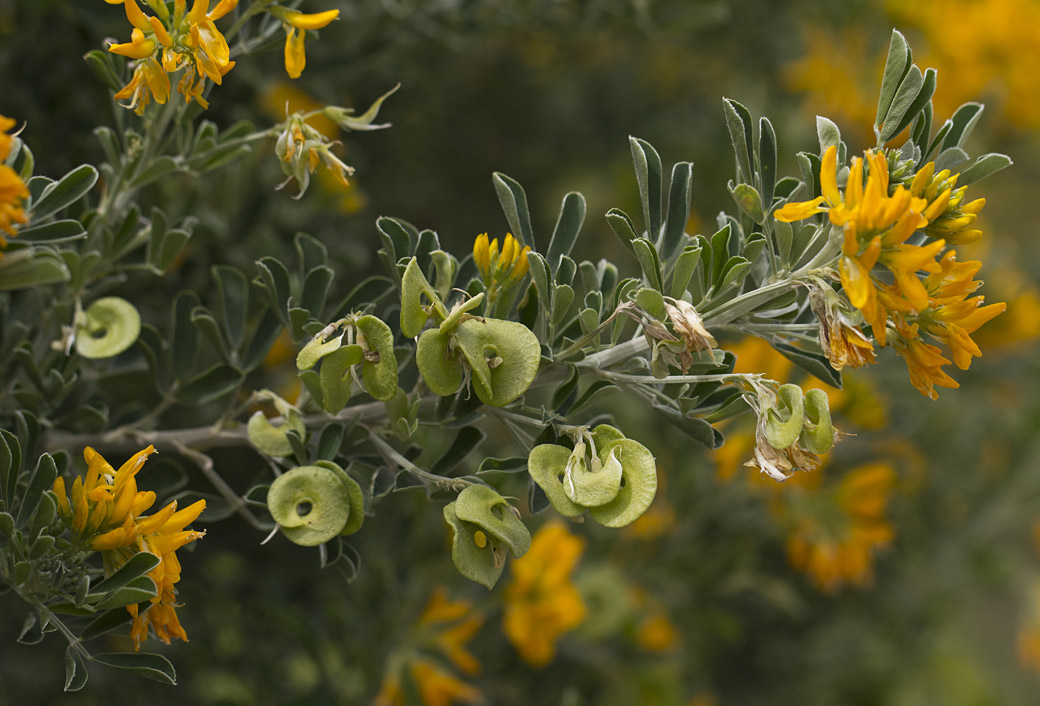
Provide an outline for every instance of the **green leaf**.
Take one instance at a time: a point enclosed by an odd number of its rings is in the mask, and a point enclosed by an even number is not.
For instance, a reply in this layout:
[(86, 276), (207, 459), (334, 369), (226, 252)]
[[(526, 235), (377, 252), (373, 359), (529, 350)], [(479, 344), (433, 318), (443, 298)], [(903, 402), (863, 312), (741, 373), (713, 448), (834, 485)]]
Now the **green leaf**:
[(765, 217), (762, 198), (756, 189), (752, 186), (748, 184), (742, 183), (734, 185), (731, 181), (729, 186), (731, 195), (736, 203), (740, 208), (751, 220), (760, 225), (764, 223)]
[(472, 450), (486, 438), (486, 434), (477, 427), (468, 426), (461, 428), (450, 446), (431, 468), (431, 472), (437, 475), (447, 475), (453, 471)]
[(689, 162), (679, 162), (673, 166), (668, 197), (667, 210), (667, 215), (660, 241), (660, 254), (667, 263), (683, 243), (683, 236), (689, 216), (690, 202), (692, 195), (692, 172), (693, 164)]
[(312, 268), (307, 275), (302, 289), (300, 306), (309, 312), (314, 317), (320, 319), (325, 302), (329, 287), (334, 279), (334, 273), (332, 269), (326, 266)]
[(912, 65), (900, 84), (886, 116), (880, 125), (879, 138), (882, 143), (888, 141), (897, 135), (905, 126), (902, 122), (904, 116), (909, 114), (911, 107), (915, 102), (925, 85), (924, 76), (916, 65)]
[(226, 363), (232, 364), (232, 355), (227, 347), (219, 325), (210, 311), (202, 306), (197, 306), (190, 313), (190, 320), (194, 327), (203, 334), (212, 347)]
[(567, 414), (574, 414), (589, 405), (594, 398), (598, 397), (601, 393), (618, 389), (615, 384), (606, 380), (597, 380), (590, 384), (581, 394), (570, 408)]
[[(95, 75), (104, 84), (113, 92), (117, 92), (121, 89), (124, 82), (116, 70), (114, 64), (111, 52), (96, 50), (88, 51), (83, 57), (88, 66)], [(118, 163), (113, 159), (113, 164)]]
[(660, 292), (663, 287), (660, 263), (658, 257), (657, 251), (649, 241), (644, 238), (637, 238), (633, 243), (634, 250), (644, 275), (650, 287)]
[(635, 256), (635, 251), (633, 243), (638, 237), (633, 223), (630, 217), (624, 212), (616, 208), (611, 208), (605, 215), (609, 225), (613, 231), (618, 237), (626, 248)]
[(0, 498), (6, 503), (11, 503), (14, 499), (15, 490), (20, 470), (21, 454), (18, 439), (10, 432), (0, 429)]
[(685, 248), (678, 258), (673, 272), (670, 296), (679, 299), (686, 292), (693, 277), (696, 272), (701, 260), (700, 255), (702, 248), (698, 245), (692, 245)]
[(83, 630), (81, 634), (83, 641), (87, 641), (122, 627), (132, 620), (129, 612), (124, 608), (117, 608), (111, 610), (105, 611), (97, 615)]
[(192, 324), (192, 310), (199, 305), (198, 296), (192, 291), (186, 290), (179, 293), (174, 299), (171, 309), (172, 330), (170, 337), (170, 363), (173, 374), (176, 379), (182, 379), (193, 368), (199, 348), (199, 332), (196, 326)]
[(155, 583), (149, 576), (139, 576), (121, 587), (107, 593), (103, 599), (96, 603), (95, 607), (99, 610), (106, 610), (125, 606), (150, 600), (157, 595), (157, 588)]
[(774, 348), (800, 367), (829, 385), (840, 389), (842, 385), (841, 374), (832, 368), (827, 358), (821, 354), (810, 352), (785, 343), (775, 343)]
[(147, 260), (157, 273), (161, 274), (166, 272), (178, 257), (191, 238), (191, 231), (183, 229), (172, 229), (162, 234), (155, 235), (149, 240), (146, 257)]
[(997, 153), (991, 153), (979, 157), (972, 165), (961, 172), (958, 181), (958, 186), (963, 186), (976, 182), (993, 174), (1013, 164), (1012, 160), (1005, 155)]
[(527, 457), (492, 458), (488, 457), (482, 461), (477, 470), (477, 474), (496, 473), (514, 473), (527, 470)]
[(264, 315), (256, 327), (251, 340), (242, 359), (242, 369), (248, 372), (260, 365), (283, 330), (283, 326), (279, 318), (274, 312), (269, 310)]
[(288, 313), (289, 301), (291, 295), (289, 274), (283, 263), (272, 257), (263, 257), (255, 263), (260, 273), (261, 281), (274, 311), (285, 326), (289, 325)]
[(90, 587), (89, 599), (93, 602), (109, 593), (125, 586), (154, 569), (160, 562), (160, 557), (147, 551), (140, 551), (135, 554), (110, 576)]
[(65, 673), (65, 681), (64, 692), (74, 692), (83, 688), (87, 682), (88, 676), (85, 662), (81, 654), (79, 646), (75, 646), (70, 644), (67, 648), (64, 655)]
[(342, 423), (336, 422), (330, 422), (322, 428), (318, 436), (316, 455), (317, 460), (334, 460), (338, 454), (341, 447), (345, 433), (345, 427)]
[(526, 195), (520, 184), (506, 175), (496, 171), (492, 176), (494, 186), (512, 233), (522, 246), (526, 245), (535, 250), (535, 244)]
[(66, 242), (85, 238), (87, 234), (79, 220), (63, 219), (21, 229), (18, 234), (20, 240), (41, 243), (49, 243)]
[(958, 147), (962, 148), (982, 114), (984, 107), (982, 103), (969, 102), (960, 106), (951, 118), (951, 127), (942, 143), (942, 148)]
[(248, 279), (239, 269), (225, 265), (217, 265), (211, 268), (212, 275), (218, 284), (219, 304), (217, 311), (220, 315), (228, 339), (232, 346), (239, 350), (244, 339), (246, 321), (248, 313), (249, 299), (249, 288)]
[(44, 453), (40, 457), (34, 470), (29, 479), (27, 488), (23, 496), (17, 518), (17, 525), (25, 528), (36, 509), (41, 497), (44, 491), (51, 489), (57, 476), (57, 469), (53, 458), (49, 453)]
[(697, 442), (709, 449), (717, 449), (722, 445), (724, 438), (720, 432), (701, 418), (685, 415), (675, 408), (652, 402), (652, 409)]
[(555, 274), (559, 266), (561, 257), (570, 254), (584, 221), (586, 213), (586, 203), (582, 194), (575, 192), (566, 194), (561, 205), (560, 213), (549, 244), (546, 259)]
[(61, 179), (45, 188), (39, 198), (33, 201), (30, 213), (30, 220), (41, 220), (73, 204), (88, 193), (98, 179), (98, 172), (92, 165), (83, 164), (64, 175)]
[(180, 403), (190, 405), (202, 405), (220, 398), (238, 388), (246, 377), (242, 372), (230, 366), (222, 364), (216, 364), (186, 383), (177, 396)]
[(0, 260), (0, 291), (9, 291), (62, 282), (70, 280), (71, 274), (62, 257), (50, 250), (26, 248), (21, 250), (10, 252)]
[(761, 195), (764, 209), (768, 212), (774, 199), (776, 183), (777, 143), (775, 132), (771, 123), (766, 117), (762, 117), (759, 122), (760, 133), (759, 146), (759, 164)]
[(823, 116), (816, 116), (816, 123), (817, 132), (820, 148), (819, 154), (822, 155), (832, 146), (836, 148), (840, 145), (841, 141), (840, 131), (838, 127), (834, 122)]
[(165, 155), (154, 158), (151, 162), (144, 170), (134, 176), (130, 181), (129, 185), (135, 188), (139, 188), (158, 180), (167, 177), (178, 169), (179, 165), (176, 160), (168, 156)]
[[(882, 129), (882, 138), (886, 140), (896, 136), (930, 105), (931, 98), (935, 91), (937, 71), (929, 67), (924, 73), (921, 85), (916, 96), (902, 116), (892, 127), (888, 119)], [(900, 94), (898, 94), (893, 102), (893, 111), (900, 103)], [(914, 75), (913, 68), (910, 75)]]
[(887, 115), (898, 90), (912, 63), (912, 56), (909, 46), (901, 33), (897, 30), (893, 29), (881, 85), (878, 105), (875, 122), (875, 129), (880, 128)]
[(131, 652), (129, 653), (111, 653), (92, 656), (92, 661), (97, 663), (133, 673), (140, 676), (172, 685), (176, 685), (176, 673), (174, 667), (165, 657), (156, 654)]
[(738, 183), (752, 183), (753, 175), (751, 158), (752, 152), (752, 124), (750, 114), (746, 107), (731, 99), (723, 98), (724, 110), (727, 127), (736, 158)]
[(629, 141), (640, 194), (647, 240), (655, 241), (660, 237), (662, 221), (663, 177), (661, 160), (655, 149), (646, 141), (630, 136)]

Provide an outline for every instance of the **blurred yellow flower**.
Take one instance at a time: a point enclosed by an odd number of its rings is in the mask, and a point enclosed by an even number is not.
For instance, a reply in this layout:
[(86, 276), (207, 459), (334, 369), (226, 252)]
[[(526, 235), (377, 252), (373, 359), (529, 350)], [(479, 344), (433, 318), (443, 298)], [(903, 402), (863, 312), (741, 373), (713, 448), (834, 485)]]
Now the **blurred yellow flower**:
[(659, 612), (655, 612), (646, 616), (637, 627), (636, 638), (637, 644), (643, 649), (650, 652), (661, 653), (672, 651), (679, 645), (679, 634), (674, 624), (666, 614)]
[(457, 701), (463, 703), (483, 703), (483, 695), (479, 689), (463, 681), (432, 659), (422, 655), (432, 653), (447, 658), (456, 668), (469, 675), (480, 673), (481, 666), (478, 658), (464, 647), (482, 627), (485, 618), (467, 601), (452, 601), (443, 586), (435, 590), (418, 621), (411, 637), (390, 659), (387, 673), (372, 706), (404, 706), (408, 703), (404, 681), (409, 678), (423, 706), (449, 706)]
[(815, 586), (824, 591), (833, 592), (843, 584), (864, 585), (873, 579), (873, 559), (875, 552), (891, 543), (895, 533), (893, 526), (884, 516), (896, 475), (894, 468), (886, 462), (875, 462), (849, 471), (837, 485), (810, 492), (813, 497), (805, 498), (809, 502), (786, 501), (781, 512), (791, 519), (792, 530), (787, 540), (788, 559), (793, 568), (807, 574)]
[(205, 499), (178, 511), (175, 500), (155, 514), (146, 517), (140, 516), (157, 500), (154, 492), (137, 490), (136, 476), (155, 449), (150, 445), (132, 456), (117, 471), (90, 446), (83, 451), (88, 466), (86, 476), (77, 476), (68, 494), (63, 476), (58, 476), (53, 485), (61, 519), (71, 529), (73, 544), (101, 552), (106, 576), (111, 575), (137, 553), (147, 551), (160, 558), (160, 563), (147, 575), (156, 583), (157, 595), (150, 599), (152, 606), (147, 612), (139, 615), (137, 604), (126, 606), (133, 619), (131, 632), (137, 650), (147, 637), (150, 626), (158, 638), (168, 645), (172, 637), (187, 641), (186, 633), (180, 624), (175, 610), (178, 605), (175, 585), (180, 579), (181, 567), (176, 555), (178, 549), (204, 536), (205, 532), (185, 530), (206, 508)]
[(0, 257), (3, 257), (2, 250), (7, 244), (4, 234), (14, 237), (17, 233), (15, 224), (24, 225), (28, 220), (24, 210), (24, 202), (30, 195), (27, 187), (17, 173), (3, 162), (7, 159), (10, 154), (14, 138), (6, 133), (16, 125), (14, 120), (0, 114)]
[(533, 537), (530, 549), (523, 557), (512, 561), (513, 579), (506, 589), (505, 596), (504, 627), (506, 635), (525, 662), (537, 667), (544, 666), (554, 659), (557, 639), (566, 632), (578, 626), (585, 617), (585, 606), (578, 591), (571, 580), (571, 575), (584, 549), (585, 541), (581, 538), (571, 534), (561, 522), (553, 522), (543, 526)]

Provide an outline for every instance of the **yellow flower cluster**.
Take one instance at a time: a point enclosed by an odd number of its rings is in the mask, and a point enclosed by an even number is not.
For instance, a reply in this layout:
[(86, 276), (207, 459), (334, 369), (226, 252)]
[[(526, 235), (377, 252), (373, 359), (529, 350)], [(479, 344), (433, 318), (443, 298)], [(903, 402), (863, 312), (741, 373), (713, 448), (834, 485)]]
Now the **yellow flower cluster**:
[(151, 599), (151, 608), (140, 614), (136, 603), (126, 607), (134, 619), (131, 632), (137, 648), (148, 635), (149, 624), (159, 639), (168, 645), (173, 636), (187, 642), (187, 636), (177, 617), (176, 583), (180, 580), (181, 567), (176, 555), (177, 549), (204, 536), (205, 532), (185, 530), (205, 510), (205, 499), (178, 511), (176, 500), (150, 516), (141, 516), (156, 502), (155, 492), (138, 490), (136, 476), (149, 456), (156, 452), (152, 445), (134, 454), (117, 471), (90, 446), (83, 451), (88, 466), (86, 476), (77, 476), (67, 494), (64, 478), (59, 476), (53, 486), (61, 517), (72, 533), (73, 543), (87, 549), (101, 551), (106, 575), (111, 575), (137, 553), (147, 551), (159, 557), (161, 562), (147, 575), (156, 583), (157, 595)]
[(584, 549), (585, 541), (581, 538), (571, 534), (562, 523), (554, 522), (546, 525), (534, 534), (529, 551), (522, 557), (511, 562), (513, 577), (505, 592), (504, 628), (507, 637), (525, 662), (537, 667), (544, 666), (554, 659), (556, 641), (564, 633), (578, 626), (585, 617), (585, 606), (577, 589), (571, 581), (571, 574)]
[[(1006, 309), (1003, 303), (982, 306), (983, 296), (971, 296), (982, 283), (972, 279), (982, 265), (978, 262), (957, 263), (955, 251), (942, 252), (947, 245), (976, 241), (981, 233), (971, 228), (985, 199), (963, 204), (964, 188), (955, 188), (957, 176), (944, 171), (936, 174), (931, 162), (915, 174), (910, 184), (889, 184), (889, 163), (884, 151), (874, 150), (852, 159), (844, 193), (837, 184), (837, 148), (831, 145), (823, 156), (820, 175), (821, 196), (806, 202), (788, 203), (774, 214), (778, 221), (793, 222), (826, 212), (831, 225), (842, 229), (843, 236), (839, 266), (840, 279), (849, 302), (862, 313), (880, 347), (891, 343), (907, 362), (912, 384), (923, 394), (936, 398), (934, 386), (953, 387), (959, 386), (941, 367), (951, 362), (943, 356), (941, 349), (922, 340), (922, 331), (949, 348), (954, 363), (964, 371), (981, 352), (969, 334)], [(831, 347), (839, 351), (855, 350), (862, 359), (873, 358), (860, 340), (850, 338), (845, 346), (835, 346), (832, 336)], [(918, 246), (907, 241), (918, 231), (944, 237)], [(879, 264), (888, 270), (889, 277), (883, 280), (874, 269)], [(849, 337), (859, 330), (849, 327), (838, 331)], [(832, 350), (831, 360), (839, 367), (844, 361), (836, 361)]]
[[(135, 69), (130, 82), (114, 95), (119, 100), (130, 99), (129, 107), (140, 115), (151, 101), (162, 104), (166, 102), (171, 92), (170, 74), (184, 70), (176, 88), (187, 101), (195, 100), (206, 109), (209, 104), (203, 96), (207, 79), (218, 85), (222, 84), (223, 77), (235, 66), (227, 40), (215, 23), (237, 7), (239, 0), (221, 0), (210, 10), (210, 0), (195, 0), (189, 11), (185, 0), (174, 0), (172, 13), (164, 0), (144, 0), (155, 14), (150, 16), (144, 13), (137, 0), (104, 0), (110, 4), (123, 4), (128, 19), (133, 26), (130, 42), (111, 45), (108, 50), (135, 61)], [(298, 78), (305, 65), (304, 38), (306, 31), (324, 27), (338, 17), (338, 9), (309, 15), (275, 6), (266, 9), (282, 20), (287, 36), (285, 51), (285, 68), (292, 78)]]
[[(409, 676), (422, 706), (449, 706), (457, 701), (465, 703), (483, 703), (483, 696), (480, 690), (461, 680), (434, 660), (420, 655), (416, 650), (408, 650), (393, 660), (372, 706), (404, 706), (409, 703), (403, 680)], [(471, 675), (479, 673), (481, 666), (477, 657), (467, 650), (465, 644), (480, 630), (484, 620), (468, 601), (451, 601), (443, 588), (438, 588), (434, 593), (419, 619), (413, 641), (414, 647), (433, 652), (447, 659), (462, 672)]]
[[(792, 567), (807, 574), (819, 589), (832, 592), (843, 584), (864, 585), (872, 579), (873, 556), (876, 551), (889, 545), (894, 537), (894, 529), (884, 516), (896, 475), (894, 469), (886, 463), (878, 462), (852, 469), (834, 489), (808, 489), (815, 502), (798, 504), (788, 501), (782, 507), (780, 515), (791, 518), (792, 528), (786, 543), (788, 558)], [(805, 479), (818, 479), (820, 474), (798, 476)], [(811, 486), (819, 480), (806, 480)]]
[(0, 114), (0, 257), (3, 257), (2, 250), (7, 244), (4, 234), (14, 237), (17, 233), (15, 224), (23, 225), (28, 221), (24, 209), (24, 202), (29, 196), (29, 191), (19, 175), (9, 166), (4, 163), (10, 154), (14, 138), (7, 133), (16, 125), (14, 120)]
[(483, 233), (475, 239), (473, 253), (474, 261), (486, 285), (490, 287), (493, 282), (503, 285), (519, 280), (529, 271), (528, 253), (531, 247), (525, 246), (521, 247), (519, 243), (511, 234), (507, 233), (500, 253), (498, 238), (489, 241), (488, 233)]

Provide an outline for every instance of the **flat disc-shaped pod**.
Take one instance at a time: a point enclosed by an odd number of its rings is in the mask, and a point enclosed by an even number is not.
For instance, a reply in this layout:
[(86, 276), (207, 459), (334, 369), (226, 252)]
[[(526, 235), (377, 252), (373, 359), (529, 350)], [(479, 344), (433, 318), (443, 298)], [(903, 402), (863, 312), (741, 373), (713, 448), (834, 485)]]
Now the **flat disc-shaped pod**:
[(342, 483), (346, 486), (349, 498), (349, 515), (345, 525), (339, 534), (348, 535), (355, 533), (362, 527), (365, 517), (364, 494), (359, 484), (343, 469), (332, 461), (324, 460), (317, 460), (314, 465), (331, 470), (336, 473)]
[(140, 315), (132, 303), (120, 297), (104, 297), (93, 302), (84, 312), (85, 322), (77, 325), (75, 342), (78, 353), (86, 358), (97, 359), (114, 357), (129, 348), (138, 338), (141, 326)]
[(481, 528), (473, 524), (459, 519), (455, 513), (456, 501), (445, 506), (443, 513), (445, 519), (453, 531), (452, 550), (452, 562), (463, 576), (484, 586), (490, 590), (496, 584), (504, 569), (504, 561), (497, 560), (490, 543), (484, 539), (483, 546), (477, 544), (477, 532), (483, 533)]
[(436, 291), (428, 282), (414, 256), (409, 262), (402, 277), (401, 322), (401, 330), (403, 335), (409, 338), (413, 338), (421, 332), (430, 314), (422, 303), (422, 296), (426, 297), (443, 318), (447, 317), (447, 312)]
[(765, 426), (765, 436), (769, 444), (774, 448), (780, 450), (788, 448), (797, 441), (802, 430), (804, 419), (804, 402), (802, 389), (798, 385), (790, 384), (785, 384), (780, 386), (778, 393), (780, 409), (766, 408), (761, 413), (767, 415)]
[(319, 375), (319, 381), (322, 394), (322, 403), (326, 411), (333, 414), (342, 410), (350, 399), (352, 380), (350, 373), (350, 368), (363, 362), (363, 350), (361, 346), (355, 344), (339, 348), (327, 355), (322, 360)]
[(304, 466), (293, 469), (278, 477), (270, 487), (267, 498), (268, 509), (286, 537), (291, 541), (302, 546), (316, 546), (328, 541), (343, 531), (350, 515), (350, 496), (347, 486), (335, 471), (319, 466)]
[(805, 419), (799, 438), (799, 442), (801, 446), (812, 453), (821, 454), (830, 450), (834, 442), (834, 431), (831, 419), (828, 396), (824, 390), (814, 388), (808, 391), (805, 395), (804, 415)]
[[(578, 444), (569, 463), (569, 473), (565, 473), (563, 485), (568, 498), (579, 505), (590, 508), (604, 505), (615, 499), (620, 491), (623, 472), (622, 465), (613, 450), (601, 464), (597, 457), (595, 465), (599, 468), (589, 469), (584, 458), (585, 453), (584, 444)], [(580, 452), (580, 459), (574, 456)]]
[(598, 456), (598, 450), (605, 446), (610, 442), (626, 438), (624, 434), (618, 428), (605, 424), (601, 424), (593, 428), (591, 432), (592, 439)]
[(466, 487), (459, 495), (455, 503), (455, 513), (460, 520), (474, 524), (482, 530), (494, 544), (505, 545), (514, 557), (520, 557), (529, 550), (531, 539), (530, 532), (513, 510), (507, 500), (489, 486), (475, 484)]
[(573, 450), (566, 447), (552, 444), (541, 444), (532, 449), (528, 458), (528, 468), (531, 478), (543, 491), (554, 509), (560, 514), (567, 517), (574, 517), (583, 514), (587, 508), (574, 502), (568, 497), (564, 485), (565, 470)]
[(397, 391), (398, 381), (398, 371), (394, 348), (393, 334), (389, 326), (375, 316), (367, 315), (358, 319), (355, 325), (359, 333), (358, 340), (364, 350), (378, 354), (378, 361), (373, 362), (365, 358), (362, 362), (362, 378), (367, 392), (375, 399), (385, 401), (391, 399)]
[(434, 394), (444, 397), (456, 393), (464, 380), (464, 371), (461, 364), (450, 349), (451, 334), (434, 329), (429, 329), (420, 336), (416, 351), (416, 364), (426, 384)]
[(304, 422), (298, 414), (290, 412), (281, 425), (277, 426), (271, 423), (261, 411), (257, 411), (250, 418), (247, 424), (247, 434), (252, 444), (262, 453), (271, 457), (287, 457), (293, 453), (292, 445), (287, 437), (287, 432), (291, 430), (297, 433), (301, 439), (305, 437), (306, 430)]
[(308, 370), (314, 367), (320, 359), (340, 348), (342, 344), (342, 335), (341, 333), (327, 341), (322, 340), (322, 338), (315, 338), (308, 342), (299, 352), (296, 361), (297, 368), (301, 371)]
[[(456, 339), (473, 372), (473, 385), (478, 398), (484, 403), (494, 407), (505, 406), (519, 397), (529, 388), (538, 372), (541, 352), (537, 338), (532, 331), (519, 322), (491, 319), (471, 319), (461, 323), (456, 330)], [(492, 359), (496, 362), (494, 368), (488, 365)]]
[(644, 513), (655, 497), (657, 486), (657, 476), (655, 459), (652, 454), (645, 446), (631, 439), (622, 439), (608, 443), (597, 452), (601, 460), (605, 465), (613, 453), (622, 466), (622, 485), (615, 499), (604, 505), (590, 509), (591, 517), (605, 526), (616, 528), (628, 525)]

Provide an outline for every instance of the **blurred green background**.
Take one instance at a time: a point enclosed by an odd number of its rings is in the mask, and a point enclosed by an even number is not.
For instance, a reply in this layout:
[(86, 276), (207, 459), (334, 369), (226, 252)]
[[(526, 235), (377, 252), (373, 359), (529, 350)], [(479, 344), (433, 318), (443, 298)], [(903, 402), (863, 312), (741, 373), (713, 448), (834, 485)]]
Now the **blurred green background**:
[[(1040, 332), (1034, 191), (1040, 186), (1040, 3), (1036, 0), (943, 0), (794, 2), (695, 0), (305, 0), (303, 11), (340, 8), (341, 18), (307, 43), (307, 71), (289, 88), (279, 47), (244, 59), (212, 95), (205, 117), (223, 126), (243, 117), (263, 126), (283, 118), (286, 99), (362, 107), (400, 81), (402, 88), (382, 108), (391, 130), (341, 136), (343, 158), (358, 169), (348, 192), (321, 183), (295, 202), (268, 144), (198, 189), (174, 178), (146, 196), (201, 219), (181, 270), (164, 280), (133, 282), (160, 322), (174, 292), (186, 287), (210, 295), (209, 264), (225, 260), (249, 270), (260, 255), (290, 258), (293, 232), (310, 231), (330, 248), (340, 296), (377, 266), (375, 218), (387, 214), (439, 232), (443, 247), (463, 257), (479, 232), (502, 238), (506, 225), (490, 182), (493, 170), (507, 173), (526, 187), (537, 234), (550, 230), (565, 192), (583, 191), (590, 211), (576, 254), (637, 270), (600, 215), (612, 206), (639, 211), (626, 136), (646, 138), (667, 162), (694, 161), (694, 213), (688, 232), (712, 233), (715, 213), (734, 208), (724, 186), (733, 169), (720, 98), (731, 97), (772, 120), (778, 131), (782, 173), (797, 174), (794, 152), (816, 149), (814, 114), (837, 120), (852, 151), (874, 146), (870, 126), (890, 30), (904, 30), (920, 65), (939, 68), (936, 117), (945, 119), (962, 101), (981, 100), (988, 105), (970, 148), (1011, 154), (1016, 165), (971, 191), (987, 198), (981, 243), (964, 249), (982, 261), (988, 301), (1009, 301), (1008, 312), (979, 333), (984, 355), (937, 403), (919, 396), (908, 383), (904, 366), (888, 352), (871, 371), (853, 373), (839, 405), (847, 438), (812, 483), (769, 487), (751, 476), (732, 444), (713, 454), (612, 397), (607, 403), (625, 430), (656, 453), (664, 485), (646, 521), (621, 533), (587, 525), (567, 528), (587, 541), (572, 577), (584, 596), (585, 619), (558, 640), (554, 661), (541, 668), (526, 664), (502, 631), (510, 574), (492, 594), (460, 577), (452, 567), (440, 507), (413, 490), (383, 501), (354, 542), (362, 564), (355, 581), (319, 567), (317, 552), (263, 536), (236, 519), (209, 525), (209, 535), (182, 558), (181, 619), (192, 641), (162, 650), (178, 667), (180, 686), (171, 688), (96, 668), (84, 692), (62, 696), (61, 639), (25, 647), (14, 642), (27, 608), (9, 596), (0, 597), (0, 706), (37, 703), (370, 704), (399, 664), (423, 652), (488, 704), (650, 704), (696, 706), (739, 704), (1033, 704), (1040, 670), (1040, 562), (1034, 537), (1040, 498), (1037, 338)], [(102, 155), (90, 131), (113, 120), (110, 95), (79, 58), (110, 36), (125, 42), (128, 28), (122, 8), (97, 1), (0, 0), (0, 113), (24, 122), (39, 174), (54, 175)], [(871, 523), (891, 529), (892, 541), (862, 544), (872, 570), (825, 587), (789, 562), (790, 540), (800, 527), (819, 526), (840, 536), (855, 524), (841, 492), (870, 463), (891, 469)], [(445, 637), (419, 623), (436, 585), (484, 622), (465, 643), (483, 667), (469, 675), (444, 652)], [(250, 449), (215, 451), (216, 467), (243, 492), (262, 468)], [(271, 361), (268, 386), (292, 378), (292, 363)], [(489, 429), (488, 453), (498, 445), (510, 443), (505, 431)], [(424, 702), (407, 678), (403, 703)], [(725, 430), (736, 445), (744, 431), (738, 422)], [(112, 649), (129, 649), (129, 639), (112, 637)]]

